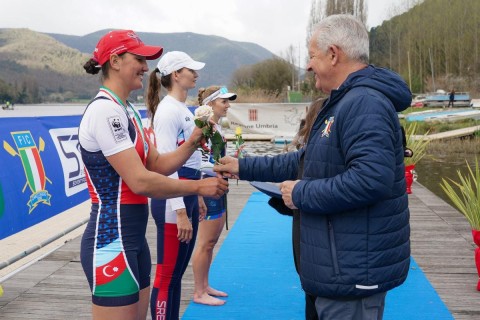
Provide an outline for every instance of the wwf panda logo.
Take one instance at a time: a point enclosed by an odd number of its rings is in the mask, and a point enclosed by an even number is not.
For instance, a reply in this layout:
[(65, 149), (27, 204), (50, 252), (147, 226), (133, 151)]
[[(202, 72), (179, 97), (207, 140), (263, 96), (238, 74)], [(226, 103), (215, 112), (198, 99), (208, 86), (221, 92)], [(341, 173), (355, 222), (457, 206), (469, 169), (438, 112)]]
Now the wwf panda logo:
[(110, 129), (115, 141), (118, 142), (122, 141), (126, 139), (127, 139), (127, 133), (122, 124), (119, 117), (115, 116), (116, 117), (112, 117), (108, 118), (108, 122)]

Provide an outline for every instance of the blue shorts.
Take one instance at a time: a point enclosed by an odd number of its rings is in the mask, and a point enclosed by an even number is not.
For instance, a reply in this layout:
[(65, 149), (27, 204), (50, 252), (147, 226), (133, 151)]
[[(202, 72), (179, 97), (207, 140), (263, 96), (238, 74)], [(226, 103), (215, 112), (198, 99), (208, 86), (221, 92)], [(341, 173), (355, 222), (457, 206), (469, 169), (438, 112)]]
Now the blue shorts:
[(225, 195), (223, 195), (220, 199), (216, 199), (212, 198), (204, 197), (204, 201), (207, 207), (207, 213), (205, 219), (206, 220), (214, 220), (222, 217), (226, 210)]
[(150, 286), (151, 260), (149, 248), (145, 236), (148, 217), (148, 204), (123, 204), (119, 206), (119, 214), (116, 209), (106, 207), (99, 211), (99, 204), (92, 204), (92, 212), (81, 242), (81, 262), (92, 292), (92, 301), (95, 305), (104, 306), (125, 306), (139, 301), (139, 291)]

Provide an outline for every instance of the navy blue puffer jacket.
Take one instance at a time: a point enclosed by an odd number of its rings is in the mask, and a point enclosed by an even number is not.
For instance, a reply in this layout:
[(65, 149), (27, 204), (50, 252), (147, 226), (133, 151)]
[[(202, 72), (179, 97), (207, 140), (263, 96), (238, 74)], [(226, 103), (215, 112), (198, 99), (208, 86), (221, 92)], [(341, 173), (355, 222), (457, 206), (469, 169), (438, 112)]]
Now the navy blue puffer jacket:
[(410, 234), (408, 200), (404, 176), (402, 134), (397, 113), (407, 108), (411, 101), (411, 94), (405, 82), (394, 72), (371, 66), (351, 74), (338, 90), (334, 90), (316, 119), (306, 146), (301, 151), (270, 157), (257, 157), (240, 159), (240, 179), (278, 182), (286, 180), (295, 180), (300, 157), (304, 152), (304, 172), (302, 180), (297, 183), (293, 191), (293, 201), (301, 213), (301, 239), (300, 250), (301, 282), (305, 291), (316, 296), (335, 298), (351, 298), (367, 296), (389, 290), (403, 283), (408, 273), (410, 258)]

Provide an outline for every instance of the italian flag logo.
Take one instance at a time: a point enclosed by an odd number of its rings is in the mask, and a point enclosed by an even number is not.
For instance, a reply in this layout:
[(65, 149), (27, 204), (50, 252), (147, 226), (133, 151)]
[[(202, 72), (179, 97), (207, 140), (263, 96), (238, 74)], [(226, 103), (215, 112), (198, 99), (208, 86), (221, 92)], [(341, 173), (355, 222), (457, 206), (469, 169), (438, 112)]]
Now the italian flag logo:
[(12, 156), (18, 156), (21, 160), (23, 166), (26, 179), (26, 183), (22, 191), (25, 192), (27, 185), (32, 193), (28, 202), (29, 212), (30, 213), (36, 208), (39, 203), (50, 205), (50, 200), (51, 196), (46, 189), (46, 181), (52, 183), (46, 176), (42, 160), (39, 153), (45, 149), (45, 142), (40, 136), (39, 141), (39, 149), (37, 146), (30, 131), (11, 132), (17, 151), (8, 142), (4, 141), (3, 145), (5, 150)]

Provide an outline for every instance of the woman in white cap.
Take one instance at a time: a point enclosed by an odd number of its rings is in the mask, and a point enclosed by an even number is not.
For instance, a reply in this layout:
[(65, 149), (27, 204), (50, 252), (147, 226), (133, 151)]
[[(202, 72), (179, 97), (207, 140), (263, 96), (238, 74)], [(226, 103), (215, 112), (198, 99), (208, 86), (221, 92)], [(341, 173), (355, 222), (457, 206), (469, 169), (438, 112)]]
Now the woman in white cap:
[(92, 319), (138, 320), (146, 318), (148, 308), (151, 265), (150, 253), (145, 236), (148, 217), (148, 197), (163, 198), (200, 193), (206, 196), (221, 196), (228, 187), (223, 179), (212, 179), (206, 183), (199, 181), (181, 181), (165, 177), (175, 171), (191, 156), (202, 136), (200, 131), (195, 131), (182, 147), (177, 149), (175, 153), (160, 155), (144, 132), (138, 111), (127, 99), (131, 91), (142, 88), (143, 75), (148, 71), (146, 60), (158, 59), (162, 52), (162, 47), (146, 46), (132, 30), (119, 30), (110, 32), (101, 38), (94, 51), (93, 56), (84, 66), (87, 73), (94, 74), (102, 72), (102, 85), (97, 95), (88, 105), (79, 126), (79, 138), (81, 155), (85, 167), (87, 183), (92, 203), (90, 217), (81, 241), (81, 262), (92, 292)]
[[(199, 203), (197, 195), (166, 200), (152, 199), (151, 204), (151, 211), (157, 227), (157, 265), (150, 303), (151, 307), (152, 318), (156, 319), (156, 315), (164, 315), (166, 320), (171, 319), (179, 319), (179, 313), (181, 293), (181, 280), (189, 262), (194, 247), (199, 220)], [(186, 105), (188, 90), (195, 87), (198, 76), (197, 71), (203, 68), (205, 64), (194, 60), (184, 52), (173, 51), (165, 54), (159, 61), (157, 67), (150, 75), (147, 96), (147, 106), (156, 138), (157, 148), (160, 153), (171, 152), (181, 147), (190, 136), (195, 127), (193, 115)], [(179, 179), (188, 180), (200, 180), (201, 151), (195, 151), (178, 172)], [(160, 101), (160, 94), (161, 86), (165, 87), (168, 94)], [(205, 214), (205, 209), (203, 204), (201, 213)], [(178, 177), (176, 173), (170, 177)]]
[[(207, 210), (205, 218), (200, 222), (195, 250), (192, 260), (194, 279), (194, 294), (193, 301), (197, 303), (209, 305), (223, 305), (226, 301), (215, 297), (228, 297), (227, 293), (215, 289), (210, 286), (208, 277), (211, 264), (213, 257), (213, 250), (219, 238), (226, 221), (226, 194), (218, 199), (203, 197)], [(228, 91), (227, 87), (221, 86), (209, 86), (211, 87), (199, 89), (198, 98), (199, 105), (208, 105), (212, 108), (213, 112), (212, 120), (216, 123), (215, 128), (222, 136), (225, 143), (226, 141), (222, 133), (222, 129), (220, 123), (221, 118), (226, 116), (230, 106), (230, 102), (236, 99), (237, 95)], [(210, 155), (204, 162), (208, 162), (212, 167), (215, 162), (212, 151)], [(226, 145), (220, 156), (223, 157), (226, 153)]]

